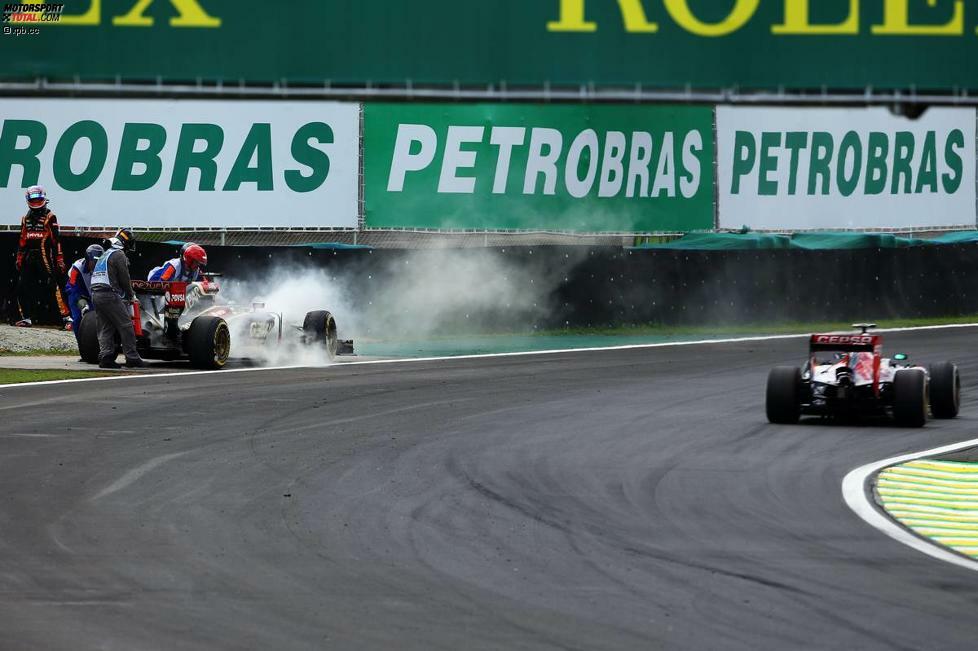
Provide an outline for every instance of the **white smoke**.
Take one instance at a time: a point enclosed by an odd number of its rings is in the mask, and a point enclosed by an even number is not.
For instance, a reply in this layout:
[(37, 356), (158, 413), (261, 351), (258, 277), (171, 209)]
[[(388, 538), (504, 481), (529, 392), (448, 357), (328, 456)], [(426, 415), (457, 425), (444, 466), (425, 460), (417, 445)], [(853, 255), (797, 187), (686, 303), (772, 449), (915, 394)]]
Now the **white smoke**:
[[(246, 346), (242, 343), (250, 340), (250, 321), (246, 319), (231, 319), (232, 356), (237, 357), (246, 352), (252, 361), (265, 365), (285, 366), (289, 365), (320, 366), (330, 363), (325, 346), (303, 345), (300, 338), (302, 326), (307, 312), (326, 310), (331, 312), (339, 325), (352, 317), (354, 311), (344, 292), (344, 286), (322, 269), (290, 267), (273, 269), (262, 275), (260, 280), (221, 278), (220, 302), (229, 301), (240, 307), (249, 308), (253, 306), (258, 310), (281, 314), (283, 333), (281, 341), (277, 341), (277, 332), (271, 333), (270, 342), (263, 346)], [(350, 338), (340, 329), (340, 338)]]
[[(495, 251), (487, 249), (415, 250), (383, 268), (381, 281), (370, 293), (368, 304), (363, 306), (355, 321), (356, 330), (366, 337), (384, 340), (412, 339), (467, 334), (486, 334), (530, 329), (551, 311), (550, 295), (556, 286), (555, 279), (538, 264), (514, 264)], [(357, 284), (358, 278), (348, 278), (352, 285)]]
[[(221, 298), (244, 306), (263, 302), (267, 311), (282, 313), (287, 328), (301, 325), (307, 311), (330, 310), (337, 322), (339, 339), (354, 339), (354, 344), (372, 341), (392, 342), (464, 335), (531, 331), (553, 312), (552, 295), (574, 261), (562, 258), (558, 269), (551, 269), (527, 252), (518, 263), (494, 249), (415, 250), (392, 257), (383, 265), (354, 263), (341, 271), (303, 266), (278, 267), (256, 279), (222, 278)], [(320, 365), (328, 363), (324, 350), (289, 344), (286, 336), (281, 345), (264, 347), (254, 357), (259, 363), (277, 365)], [(232, 332), (232, 350), (236, 340), (240, 342), (247, 333)]]

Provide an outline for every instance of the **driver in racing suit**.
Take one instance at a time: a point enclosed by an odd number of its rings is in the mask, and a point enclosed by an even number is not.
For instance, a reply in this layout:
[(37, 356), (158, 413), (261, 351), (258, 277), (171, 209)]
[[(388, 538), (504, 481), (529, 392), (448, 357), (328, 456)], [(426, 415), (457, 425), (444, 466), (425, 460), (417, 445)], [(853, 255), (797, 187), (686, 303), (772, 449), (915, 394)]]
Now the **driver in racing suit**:
[(35, 185), (27, 189), (26, 198), (29, 210), (22, 218), (20, 236), (15, 265), (19, 273), (16, 293), (19, 318), (15, 325), (28, 327), (41, 315), (28, 313), (29, 306), (37, 307), (39, 297), (35, 291), (40, 288), (53, 293), (58, 311), (66, 326), (70, 324), (69, 311), (62, 293), (61, 280), (66, 270), (60, 240), (60, 235), (57, 217), (48, 207), (48, 200), (44, 188)]

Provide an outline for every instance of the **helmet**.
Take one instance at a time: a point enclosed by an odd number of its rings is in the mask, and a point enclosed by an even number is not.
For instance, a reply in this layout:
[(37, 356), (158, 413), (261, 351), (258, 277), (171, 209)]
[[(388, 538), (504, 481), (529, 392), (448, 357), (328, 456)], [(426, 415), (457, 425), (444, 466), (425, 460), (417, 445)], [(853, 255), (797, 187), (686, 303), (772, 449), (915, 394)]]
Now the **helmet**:
[(127, 227), (123, 227), (118, 230), (113, 239), (117, 240), (122, 244), (122, 248), (129, 250), (135, 249), (135, 237), (131, 229)]
[(188, 249), (189, 247), (194, 246), (195, 246), (195, 242), (186, 242), (181, 245), (180, 252), (181, 258)]
[(29, 208), (34, 209), (39, 209), (44, 207), (47, 203), (47, 197), (44, 188), (38, 185), (35, 185), (28, 188), (26, 192), (26, 200)]
[(103, 247), (97, 244), (93, 244), (86, 248), (85, 255), (86, 260), (93, 263), (105, 253)]
[(183, 263), (187, 269), (194, 271), (201, 267), (207, 266), (207, 256), (206, 252), (202, 246), (195, 244), (191, 244), (185, 248), (182, 254), (182, 259)]

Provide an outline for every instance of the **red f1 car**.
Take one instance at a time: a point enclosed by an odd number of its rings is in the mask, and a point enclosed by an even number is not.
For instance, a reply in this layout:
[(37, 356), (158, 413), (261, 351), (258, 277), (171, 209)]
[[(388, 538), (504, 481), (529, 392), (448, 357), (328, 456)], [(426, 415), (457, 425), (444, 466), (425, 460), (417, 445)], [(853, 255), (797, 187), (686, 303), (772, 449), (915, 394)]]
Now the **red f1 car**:
[(882, 358), (882, 336), (868, 333), (876, 324), (854, 324), (862, 332), (857, 334), (811, 334), (808, 359), (802, 367), (776, 367), (769, 373), (766, 395), (766, 411), (769, 422), (784, 424), (797, 423), (801, 415), (840, 416), (891, 416), (898, 425), (921, 428), (926, 422), (928, 413), (939, 419), (955, 418), (958, 414), (960, 401), (960, 378), (957, 366), (950, 362), (939, 362), (926, 367), (907, 363), (907, 354), (897, 354), (890, 358)]
[[(133, 324), (139, 353), (145, 359), (177, 360), (188, 359), (194, 368), (217, 369), (224, 367), (229, 358), (261, 358), (268, 352), (266, 347), (291, 345), (302, 348), (302, 352), (320, 353), (324, 360), (333, 360), (336, 355), (353, 354), (353, 342), (338, 340), (335, 318), (328, 310), (307, 311), (301, 324), (287, 324), (283, 313), (266, 310), (264, 303), (253, 303), (247, 306), (217, 302), (219, 287), (215, 275), (208, 275), (200, 282), (132, 281), (137, 301), (133, 302)], [(84, 361), (94, 364), (99, 362), (99, 348), (95, 312), (87, 312), (79, 324), (79, 352)]]

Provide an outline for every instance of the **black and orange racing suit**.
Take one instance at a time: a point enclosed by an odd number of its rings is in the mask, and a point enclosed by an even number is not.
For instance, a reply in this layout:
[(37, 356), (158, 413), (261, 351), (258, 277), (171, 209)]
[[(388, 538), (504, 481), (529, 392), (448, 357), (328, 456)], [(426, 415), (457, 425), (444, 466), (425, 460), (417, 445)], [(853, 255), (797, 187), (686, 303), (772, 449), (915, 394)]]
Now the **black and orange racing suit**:
[[(60, 239), (59, 228), (56, 215), (46, 207), (33, 209), (23, 216), (16, 263), (19, 274), (17, 285), (17, 303), (21, 319), (28, 318), (40, 322), (53, 311), (44, 307), (56, 308), (62, 319), (70, 315), (62, 289), (65, 268)], [(55, 304), (48, 303), (53, 294)]]

